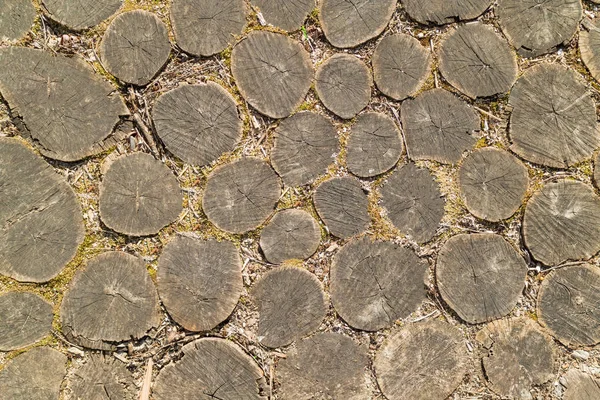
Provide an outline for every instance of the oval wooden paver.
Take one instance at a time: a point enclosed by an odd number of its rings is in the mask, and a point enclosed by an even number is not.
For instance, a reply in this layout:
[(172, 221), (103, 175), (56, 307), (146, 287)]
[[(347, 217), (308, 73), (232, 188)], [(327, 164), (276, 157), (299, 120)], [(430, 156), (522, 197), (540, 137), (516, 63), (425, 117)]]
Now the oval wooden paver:
[(433, 24), (440, 25), (452, 23), (464, 20), (475, 19), (486, 11), (491, 6), (492, 0), (402, 0), (405, 10), (411, 18), (422, 24), (428, 25)]
[(330, 293), (334, 307), (341, 317), (353, 328), (369, 331), (375, 331), (392, 325), (395, 320), (406, 317), (416, 310), (426, 296), (425, 283), (427, 262), (420, 260), (414, 252), (390, 242), (372, 242), (368, 237), (352, 241), (346, 245), (335, 255), (330, 272)]
[(232, 95), (219, 85), (210, 81), (206, 84), (192, 85), (183, 85), (160, 96), (153, 107), (152, 118), (158, 135), (169, 151), (187, 163), (201, 166), (211, 163), (220, 157), (223, 153), (232, 151), (237, 143), (242, 139), (243, 124), (238, 114), (237, 105)]
[(348, 337), (340, 334), (326, 332), (328, 333), (318, 333), (311, 337), (298, 342), (295, 350), (291, 350), (287, 357), (279, 361), (276, 370), (280, 384), (279, 394), (281, 399), (327, 399), (366, 400), (370, 398), (370, 391), (367, 386), (368, 379), (365, 375), (368, 362), (367, 348), (360, 346)]
[(371, 95), (371, 90), (372, 80), (370, 72), (366, 64), (355, 56), (347, 54), (342, 54), (338, 53), (329, 58), (318, 67), (316, 74), (316, 81), (315, 88), (318, 95), (326, 108), (341, 118), (346, 119), (351, 119), (368, 105)]
[(432, 160), (446, 164), (455, 164), (460, 160), (463, 153), (474, 146), (477, 141), (476, 131), (479, 131), (481, 122), (478, 114), (468, 104), (449, 92), (442, 89), (433, 89), (422, 93), (414, 99), (408, 99), (402, 103), (402, 124), (409, 158), (413, 160)]
[(61, 383), (66, 374), (66, 369), (67, 357), (58, 351), (47, 347), (37, 347), (19, 355), (6, 364), (6, 365), (0, 372), (0, 400), (13, 400), (17, 399), (38, 400), (59, 400), (60, 392)]
[(355, 47), (380, 35), (388, 24), (396, 8), (396, 0), (323, 0), (320, 4), (320, 23), (327, 39), (333, 46), (340, 48), (348, 48)]
[(577, 181), (563, 179), (556, 182), (546, 184), (530, 198), (526, 206), (523, 221), (522, 228), (525, 245), (535, 259), (549, 266), (556, 265), (568, 260), (589, 259), (600, 250), (600, 198), (596, 195), (592, 186)]
[(431, 72), (432, 57), (429, 48), (422, 46), (418, 40), (407, 34), (400, 33), (387, 36), (380, 41), (374, 52), (371, 60), (373, 69), (374, 80), (379, 91), (395, 100), (403, 100), (408, 97), (414, 95), (425, 82)]
[(600, 398), (600, 380), (596, 378), (592, 375), (587, 373), (582, 372), (572, 367), (564, 376), (564, 380), (566, 388), (564, 395), (563, 400), (595, 400)]
[(299, 29), (302, 25), (310, 12), (316, 7), (315, 0), (251, 0), (257, 6), (265, 19), (268, 23), (287, 31), (294, 31)]
[(590, 21), (586, 27), (588, 29), (581, 29), (579, 35), (579, 39), (578, 43), (581, 56), (581, 59), (596, 81), (600, 81), (600, 30), (597, 25)]
[(525, 285), (527, 266), (523, 258), (502, 236), (488, 233), (480, 234), (459, 234), (449, 239), (440, 250), (436, 265), (436, 282), (441, 295), (445, 302), (467, 323), (475, 324), (495, 320), (507, 315), (515, 306)]
[(170, 12), (170, 17), (177, 45), (184, 51), (193, 55), (207, 57), (218, 53), (222, 51), (234, 42), (236, 36), (241, 35), (246, 24), (246, 6), (243, 0), (173, 0)]
[(81, 209), (74, 192), (64, 179), (55, 172), (51, 166), (16, 139), (0, 138), (0, 273), (22, 282), (46, 282), (57, 276), (64, 267), (72, 260), (84, 238), (85, 231)]
[[(111, 133), (120, 120), (120, 116), (130, 114), (118, 94), (112, 94), (114, 88), (96, 74), (80, 59), (55, 56), (48, 52), (21, 47), (0, 48), (0, 92), (11, 108), (13, 116), (22, 117), (24, 125), (45, 156), (63, 161), (75, 161), (103, 151), (102, 143)], [(81, 93), (85, 87), (85, 96)]]
[(489, 26), (479, 23), (460, 26), (451, 32), (443, 41), (440, 48), (439, 65), (440, 72), (449, 83), (471, 98), (482, 97), (487, 97), (508, 92), (515, 82), (518, 73), (516, 55), (507, 42)]
[(78, 0), (75, 2), (72, 0), (42, 0), (41, 4), (44, 8), (54, 20), (74, 30), (81, 30), (95, 26), (107, 19), (119, 10), (123, 4), (123, 0)]
[(306, 111), (302, 111), (282, 121), (274, 132), (274, 147), (271, 153), (271, 161), (275, 170), (279, 174), (286, 185), (291, 186), (298, 186), (310, 183), (320, 175), (325, 173), (329, 165), (333, 164), (335, 155), (341, 150), (335, 127), (329, 119), (317, 113)]
[(161, 370), (153, 389), (153, 395), (156, 400), (187, 399), (226, 399), (264, 400), (268, 398), (261, 394), (267, 387), (262, 371), (252, 358), (243, 352), (239, 347), (228, 340), (213, 338), (203, 338), (185, 345), (182, 350), (184, 356), (178, 361), (170, 364)]
[(228, 318), (233, 311), (239, 299), (243, 288), (242, 275), (242, 263), (236, 248), (230, 241), (218, 242), (214, 240), (202, 241), (185, 237), (176, 237), (164, 247), (158, 263), (157, 281), (160, 298), (171, 317), (188, 331), (209, 331)]
[(428, 170), (424, 168), (418, 168), (415, 164), (410, 163), (399, 168), (389, 177), (381, 190), (382, 199), (381, 203), (387, 212), (387, 215), (396, 228), (403, 233), (411, 236), (416, 242), (423, 243), (429, 241), (435, 234), (444, 214), (444, 202), (438, 185)]
[(502, 396), (509, 398), (527, 398), (531, 391), (533, 385), (540, 385), (554, 378), (554, 362), (555, 362), (552, 339), (540, 330), (538, 324), (528, 318), (517, 318), (515, 319), (495, 321), (477, 333), (477, 338), (488, 352), (482, 360), (485, 373), (493, 391)]
[(233, 233), (244, 233), (259, 227), (273, 212), (281, 194), (281, 186), (277, 175), (267, 163), (256, 158), (247, 157), (217, 168), (209, 175), (202, 202), (202, 207), (208, 219), (220, 229)]
[(308, 212), (297, 209), (289, 209), (278, 212), (271, 220), (261, 233), (260, 240), (260, 246), (266, 258), (270, 263), (279, 264), (287, 260), (298, 259), (306, 259), (312, 256), (316, 251), (320, 243), (321, 231), (318, 223)]
[(600, 131), (598, 127), (594, 101), (585, 84), (581, 81), (576, 72), (565, 67), (553, 64), (541, 64), (530, 68), (520, 77), (511, 91), (509, 102), (513, 109), (510, 119), (509, 134), (512, 144), (510, 149), (528, 161), (556, 168), (566, 168), (591, 157), (595, 149), (600, 146)]
[(370, 217), (368, 213), (368, 198), (361, 186), (359, 181), (351, 177), (340, 177), (331, 179), (322, 183), (316, 190), (313, 199), (314, 205), (319, 216), (327, 227), (329, 233), (339, 238), (344, 239), (357, 235), (365, 231), (370, 223)]
[(61, 307), (61, 320), (63, 332), (70, 340), (85, 347), (104, 350), (113, 350), (114, 343), (143, 337), (148, 330), (158, 325), (159, 320), (158, 297), (153, 283), (142, 260), (123, 252), (108, 252), (97, 256), (88, 262), (84, 270), (77, 273), (65, 295)]
[(272, 118), (283, 118), (289, 116), (303, 101), (311, 86), (314, 73), (311, 60), (308, 53), (301, 44), (282, 34), (264, 31), (253, 31), (233, 48), (231, 59), (231, 69), (234, 78), (242, 95), (251, 106), (261, 113)]
[(104, 224), (117, 232), (133, 236), (142, 236), (156, 234), (164, 227), (176, 220), (182, 210), (182, 195), (176, 178), (170, 169), (150, 155), (145, 153), (138, 152), (118, 157), (112, 162), (104, 176), (100, 189), (99, 210), (101, 219)]
[(134, 385), (132, 374), (129, 372), (124, 363), (112, 356), (99, 354), (91, 354), (87, 362), (76, 369), (70, 379), (70, 386), (72, 393), (72, 399), (77, 400), (101, 399), (106, 400), (116, 399), (125, 400), (134, 400), (137, 389)]
[(273, 348), (285, 346), (316, 331), (326, 315), (327, 307), (322, 286), (318, 279), (311, 273), (303, 269), (295, 267), (280, 267), (266, 273), (252, 288), (252, 295), (257, 303), (259, 315), (258, 332), (258, 340), (262, 345)]
[(483, 148), (474, 151), (464, 160), (459, 170), (459, 186), (461, 197), (470, 213), (481, 219), (496, 222), (511, 217), (522, 205), (529, 183), (528, 171), (525, 165), (518, 159), (508, 152), (495, 148)]
[(435, 320), (416, 324), (409, 324), (392, 334), (378, 351), (375, 357), (374, 364), (378, 384), (386, 398), (390, 400), (438, 399), (447, 398), (459, 385), (466, 372), (467, 363), (466, 348), (461, 332), (452, 325)]
[(383, 173), (393, 168), (399, 160), (403, 150), (403, 145), (400, 131), (393, 119), (383, 113), (369, 112), (364, 113), (357, 117), (355, 124), (351, 128), (350, 135), (348, 140), (346, 161), (349, 170), (355, 175), (361, 177), (372, 177)]
[(0, 9), (3, 11), (0, 15), (0, 40), (15, 41), (20, 39), (28, 33), (32, 26), (36, 17), (36, 10), (31, 1), (15, 0), (0, 0)]
[(42, 339), (49, 334), (52, 329), (53, 313), (53, 307), (43, 299), (33, 293), (21, 292), (10, 292), (0, 295), (0, 333), (0, 351), (8, 351), (25, 347), (34, 343)]

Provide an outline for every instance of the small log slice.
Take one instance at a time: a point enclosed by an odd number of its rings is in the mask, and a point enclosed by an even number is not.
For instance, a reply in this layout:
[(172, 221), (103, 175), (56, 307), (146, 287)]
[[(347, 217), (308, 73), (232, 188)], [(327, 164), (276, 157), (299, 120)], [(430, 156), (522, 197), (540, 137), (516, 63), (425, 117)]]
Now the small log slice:
[(287, 31), (293, 31), (298, 30), (305, 20), (308, 14), (316, 7), (315, 0), (251, 0), (257, 6), (265, 19), (268, 23)]
[(213, 338), (205, 338), (186, 344), (182, 350), (183, 356), (180, 360), (170, 364), (163, 368), (158, 376), (153, 389), (153, 397), (157, 400), (188, 399), (200, 399), (204, 400), (219, 399), (265, 400), (268, 398), (261, 394), (267, 387), (262, 371), (252, 358), (243, 352), (239, 347), (228, 340)]
[(508, 152), (495, 148), (483, 148), (474, 151), (464, 160), (459, 169), (459, 186), (461, 197), (470, 213), (481, 219), (496, 222), (511, 217), (522, 205), (529, 183), (528, 171), (525, 165), (517, 158)]
[(424, 84), (431, 72), (432, 57), (429, 48), (422, 46), (418, 40), (407, 34), (399, 33), (384, 37), (377, 46), (372, 57), (372, 63), (374, 79), (378, 89), (384, 94), (392, 99), (400, 101), (415, 94), (420, 87)]
[(513, 109), (510, 119), (509, 134), (512, 144), (510, 149), (528, 161), (556, 168), (566, 168), (590, 158), (596, 148), (600, 147), (600, 132), (597, 121), (595, 104), (587, 87), (574, 71), (565, 67), (553, 64), (541, 64), (530, 68), (520, 77), (511, 91), (509, 102)]
[(150, 155), (138, 152), (128, 155), (121, 156), (112, 162), (104, 176), (100, 190), (99, 209), (101, 219), (109, 228), (124, 234), (134, 236), (142, 236), (156, 234), (164, 227), (176, 220), (182, 210), (182, 195), (176, 178), (170, 169)]
[(321, 399), (365, 400), (370, 398), (370, 392), (367, 386), (368, 379), (365, 374), (368, 362), (367, 348), (360, 346), (347, 336), (335, 333), (318, 333), (313, 336), (298, 342), (295, 349), (287, 354), (287, 358), (280, 360), (277, 366), (277, 373), (280, 384), (279, 395), (281, 399), (294, 399), (298, 400)]
[(388, 242), (372, 242), (369, 238), (365, 237), (358, 240), (354, 240), (347, 244), (335, 255), (330, 272), (330, 292), (333, 304), (339, 315), (353, 328), (369, 331), (375, 331), (392, 325), (395, 320), (406, 317), (416, 310), (425, 297), (425, 275), (428, 268), (427, 262), (420, 260), (413, 251)]
[(370, 217), (368, 213), (368, 198), (361, 186), (359, 181), (350, 177), (340, 177), (331, 179), (323, 183), (317, 188), (313, 197), (313, 202), (319, 216), (327, 227), (329, 233), (339, 238), (346, 239), (364, 232), (370, 224)]
[(281, 186), (277, 175), (267, 163), (256, 158), (247, 157), (217, 168), (209, 175), (202, 202), (202, 207), (208, 219), (220, 229), (228, 232), (241, 234), (257, 228), (272, 214), (281, 194)]
[(592, 186), (577, 181), (564, 179), (556, 182), (546, 184), (530, 198), (526, 206), (522, 226), (524, 240), (525, 244), (535, 259), (549, 266), (556, 265), (568, 260), (575, 260), (588, 259), (595, 255), (600, 249), (600, 199), (596, 194)]
[(593, 77), (598, 81), (600, 81), (600, 30), (597, 25), (590, 21), (586, 27), (588, 29), (581, 29), (579, 36), (579, 47), (582, 60)]
[(389, 177), (381, 190), (382, 199), (381, 203), (393, 225), (403, 233), (409, 235), (417, 242), (422, 243), (432, 240), (443, 217), (445, 203), (440, 191), (439, 186), (427, 169), (417, 167), (412, 162), (399, 168)]
[(34, 343), (42, 339), (52, 331), (53, 311), (52, 305), (33, 293), (21, 292), (9, 292), (0, 296), (0, 351), (8, 351), (25, 347)]
[(253, 31), (233, 48), (231, 59), (231, 68), (233, 76), (242, 95), (251, 106), (261, 113), (272, 118), (283, 118), (289, 116), (301, 104), (309, 90), (312, 83), (314, 73), (311, 60), (308, 53), (301, 44), (282, 34), (264, 31)]
[(597, 400), (600, 396), (600, 380), (596, 378), (592, 375), (587, 373), (581, 372), (579, 370), (572, 368), (564, 376), (564, 378), (566, 389), (564, 393), (563, 400)]
[(227, 319), (234, 309), (239, 299), (243, 288), (242, 275), (242, 263), (235, 245), (228, 241), (218, 242), (214, 240), (202, 241), (185, 237), (176, 237), (164, 247), (162, 254), (159, 259), (157, 278), (159, 295), (165, 307), (173, 319), (188, 331), (209, 331)]
[(374, 364), (378, 385), (388, 400), (445, 399), (458, 387), (466, 372), (467, 362), (466, 348), (462, 334), (455, 326), (435, 320), (427, 322), (407, 325), (390, 336), (376, 354)]
[(192, 85), (183, 85), (160, 96), (153, 107), (152, 117), (157, 134), (170, 152), (187, 163), (201, 166), (206, 165), (216, 160), (224, 153), (232, 151), (237, 143), (242, 139), (243, 124), (238, 114), (237, 105), (232, 95), (219, 85), (210, 81), (206, 84)]
[(177, 45), (184, 51), (195, 56), (212, 56), (222, 51), (234, 42), (236, 36), (241, 35), (246, 24), (246, 6), (243, 0), (173, 0), (170, 12), (170, 17)]
[(132, 374), (129, 372), (124, 363), (112, 356), (99, 354), (91, 354), (87, 362), (75, 370), (70, 379), (70, 386), (72, 393), (72, 399), (77, 400), (110, 400), (114, 399), (125, 400), (134, 400), (137, 389), (134, 385)]
[(153, 283), (141, 259), (122, 252), (109, 252), (97, 256), (88, 262), (84, 270), (77, 273), (63, 299), (60, 312), (63, 332), (67, 338), (85, 347), (104, 350), (114, 350), (114, 343), (143, 337), (149, 329), (158, 325), (159, 320), (158, 297)]
[(0, 41), (15, 41), (21, 39), (31, 28), (36, 17), (36, 10), (33, 5), (32, 1), (26, 0), (0, 0), (0, 8), (2, 12), (0, 15)]
[(402, 0), (405, 10), (411, 18), (424, 25), (442, 25), (476, 18), (485, 12), (491, 6), (492, 0)]
[(383, 113), (369, 112), (360, 115), (351, 129), (347, 145), (347, 151), (346, 160), (348, 168), (354, 175), (365, 178), (372, 177), (379, 175), (393, 168), (399, 160), (403, 150), (403, 145), (400, 131), (393, 119)]
[(52, 19), (69, 28), (75, 30), (83, 30), (97, 25), (117, 12), (123, 4), (123, 0), (78, 0), (75, 2), (72, 0), (42, 0), (41, 4), (51, 17)]
[(282, 121), (274, 132), (274, 147), (271, 153), (271, 161), (274, 169), (279, 174), (286, 185), (291, 186), (298, 186), (310, 183), (320, 175), (325, 173), (327, 169), (334, 161), (334, 156), (341, 150), (335, 127), (329, 119), (317, 113), (306, 111), (302, 111)]

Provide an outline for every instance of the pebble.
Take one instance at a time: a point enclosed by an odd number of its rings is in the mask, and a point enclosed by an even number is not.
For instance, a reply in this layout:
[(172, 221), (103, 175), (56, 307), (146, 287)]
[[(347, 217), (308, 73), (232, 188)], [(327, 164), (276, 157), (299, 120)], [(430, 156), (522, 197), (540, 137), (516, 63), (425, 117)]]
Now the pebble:
[(577, 351), (573, 351), (572, 356), (575, 358), (582, 360), (586, 360), (590, 357), (589, 352), (588, 352), (584, 350), (575, 350)]

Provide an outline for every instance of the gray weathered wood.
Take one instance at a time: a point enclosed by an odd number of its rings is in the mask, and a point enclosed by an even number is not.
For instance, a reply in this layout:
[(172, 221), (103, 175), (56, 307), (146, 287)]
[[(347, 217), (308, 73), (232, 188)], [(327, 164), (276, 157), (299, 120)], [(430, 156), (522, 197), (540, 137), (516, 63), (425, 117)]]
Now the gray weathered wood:
[(487, 322), (500, 318), (508, 314), (515, 306), (525, 285), (527, 266), (522, 256), (500, 235), (488, 233), (480, 234), (461, 234), (454, 236), (447, 241), (439, 252), (436, 265), (436, 280), (439, 291), (445, 302), (465, 321), (472, 324)]
[(521, 161), (508, 152), (497, 148), (489, 147), (476, 150), (469, 155), (460, 166), (458, 178), (459, 188), (462, 199), (470, 213), (481, 219), (496, 222), (511, 217), (522, 205), (528, 186), (529, 181), (527, 168)]
[(157, 280), (159, 295), (165, 307), (172, 318), (187, 330), (192, 331), (209, 331), (228, 318), (236, 306), (243, 288), (242, 273), (242, 263), (235, 245), (228, 241), (219, 242), (212, 240), (202, 241), (181, 236), (173, 239), (165, 246), (159, 259), (158, 266)]
[(150, 155), (145, 153), (138, 152), (118, 157), (110, 165), (104, 176), (100, 189), (99, 207), (100, 217), (103, 223), (111, 229), (124, 234), (134, 236), (142, 236), (156, 234), (164, 227), (176, 220), (182, 210), (182, 195), (176, 178), (170, 169)]
[(0, 0), (0, 9), (3, 13), (0, 13), (0, 41), (15, 41), (21, 39), (31, 28), (36, 17), (36, 11), (31, 0)]
[(315, 276), (306, 270), (295, 267), (279, 267), (266, 273), (252, 288), (252, 294), (258, 307), (259, 316), (258, 329), (258, 340), (262, 345), (273, 348), (285, 346), (316, 331), (325, 317), (327, 310), (327, 306), (325, 302), (325, 295), (321, 284)]
[(63, 178), (55, 172), (53, 168), (17, 139), (0, 138), (0, 274), (25, 282), (46, 282), (57, 276), (64, 267), (72, 260), (84, 238), (85, 231), (81, 209), (74, 192)]
[(310, 12), (316, 7), (315, 0), (252, 0), (252, 3), (257, 6), (265, 19), (268, 23), (287, 31), (293, 31), (298, 30), (303, 23)]
[(123, 252), (108, 252), (92, 258), (84, 269), (77, 273), (63, 299), (60, 312), (63, 332), (70, 340), (85, 347), (112, 351), (115, 343), (132, 339), (138, 339), (144, 336), (148, 330), (158, 325), (159, 319), (158, 297), (153, 283), (142, 260)]
[(547, 265), (557, 265), (568, 260), (589, 259), (600, 250), (600, 199), (594, 191), (592, 186), (573, 180), (562, 179), (556, 182), (546, 184), (530, 198), (526, 206), (522, 226), (524, 240), (525, 244), (535, 259)]
[(281, 194), (281, 185), (277, 176), (269, 164), (257, 158), (247, 157), (217, 168), (209, 175), (202, 202), (202, 208), (208, 219), (220, 229), (233, 233), (244, 233), (259, 227), (273, 212)]
[(282, 34), (264, 31), (253, 31), (233, 48), (231, 60), (231, 70), (241, 94), (251, 106), (261, 113), (272, 118), (283, 118), (289, 116), (301, 104), (309, 90), (312, 82), (314, 73), (311, 60), (308, 53), (300, 43)]
[(218, 159), (223, 153), (232, 151), (237, 143), (241, 140), (243, 125), (237, 110), (237, 105), (232, 95), (219, 85), (211, 81), (206, 84), (192, 85), (183, 85), (160, 96), (153, 107), (152, 116), (156, 132), (169, 151), (187, 163), (197, 165), (206, 165)]
[(69, 382), (69, 386), (72, 392), (71, 400), (135, 400), (137, 389), (134, 385), (132, 374), (128, 370), (123, 362), (110, 355), (95, 354), (91, 354), (86, 363), (78, 367), (70, 377)]
[(600, 152), (598, 152), (594, 159), (594, 163), (593, 182), (595, 183), (596, 187), (600, 187)]
[(74, 30), (81, 30), (95, 26), (107, 19), (119, 10), (124, 0), (42, 0), (41, 3), (52, 19)]
[(420, 260), (413, 251), (390, 242), (373, 242), (367, 237), (347, 243), (335, 256), (330, 271), (330, 292), (333, 304), (339, 315), (353, 328), (369, 331), (374, 331), (391, 326), (397, 319), (404, 318), (414, 312), (426, 296), (425, 281), (428, 268), (427, 262)]
[(52, 328), (53, 314), (53, 306), (40, 297), (32, 293), (24, 292), (9, 292), (0, 296), (0, 351), (8, 351), (21, 348), (32, 344), (42, 339), (49, 334)]
[(289, 186), (298, 186), (308, 184), (320, 175), (325, 173), (329, 165), (333, 164), (334, 156), (341, 150), (335, 127), (329, 119), (317, 113), (306, 111), (302, 111), (282, 121), (274, 132), (274, 147), (271, 153), (271, 160), (273, 167), (281, 177), (285, 184)]
[(600, 146), (600, 131), (598, 127), (594, 101), (586, 86), (576, 72), (560, 65), (544, 63), (530, 68), (520, 77), (511, 91), (509, 102), (513, 109), (510, 119), (509, 134), (512, 144), (510, 149), (527, 160), (535, 163), (557, 168), (565, 168), (591, 157), (595, 149)]
[(466, 372), (467, 363), (466, 348), (462, 334), (457, 328), (449, 324), (436, 320), (426, 322), (407, 325), (392, 334), (378, 351), (375, 357), (374, 364), (378, 385), (388, 400), (412, 400), (445, 399), (457, 388)]
[(566, 388), (563, 399), (566, 400), (597, 400), (600, 396), (600, 380), (590, 374), (582, 372), (572, 367), (564, 376), (564, 380)]
[(432, 24), (439, 25), (447, 24), (464, 20), (475, 19), (486, 11), (491, 6), (492, 0), (401, 0), (408, 15), (413, 19), (422, 24), (428, 25)]
[(582, 29), (579, 34), (579, 39), (578, 43), (581, 56), (581, 59), (596, 81), (600, 81), (600, 29), (597, 25), (590, 21), (586, 27), (587, 29)]
[(162, 369), (156, 380), (153, 391), (153, 397), (157, 400), (187, 399), (208, 400), (224, 399), (255, 400), (264, 400), (268, 399), (263, 394), (267, 386), (262, 371), (256, 363), (236, 345), (232, 341), (215, 338), (205, 338), (185, 345), (182, 350), (183, 356), (180, 360), (170, 364)]

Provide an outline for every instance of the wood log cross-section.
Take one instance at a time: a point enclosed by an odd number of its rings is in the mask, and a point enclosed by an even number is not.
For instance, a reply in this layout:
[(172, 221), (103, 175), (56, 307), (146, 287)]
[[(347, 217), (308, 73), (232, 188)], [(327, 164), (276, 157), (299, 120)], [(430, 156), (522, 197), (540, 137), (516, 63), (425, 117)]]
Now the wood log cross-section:
[(492, 0), (401, 0), (409, 16), (418, 22), (425, 25), (440, 25), (452, 23), (459, 21), (474, 19), (481, 15), (490, 7)]
[(287, 31), (293, 31), (298, 30), (305, 20), (308, 14), (316, 7), (315, 0), (251, 0), (259, 9), (265, 19), (268, 23)]
[(127, 369), (125, 364), (111, 355), (91, 354), (88, 360), (82, 365), (77, 368), (74, 373), (70, 376), (69, 383), (73, 396), (73, 400), (111, 400), (115, 399), (122, 400), (134, 400), (136, 390), (131, 372)]
[(53, 311), (52, 305), (40, 297), (32, 293), (24, 292), (9, 292), (4, 294), (0, 295), (0, 351), (8, 351), (25, 347), (34, 343), (42, 339), (52, 331)]
[(0, 10), (3, 10), (0, 14), (0, 42), (5, 40), (10, 41), (15, 41), (21, 39), (31, 28), (34, 22), (36, 15), (36, 10), (31, 1), (15, 0), (0, 0)]
[(41, 3), (52, 19), (71, 29), (78, 30), (83, 30), (97, 25), (117, 12), (123, 4), (123, 0), (42, 0)]

